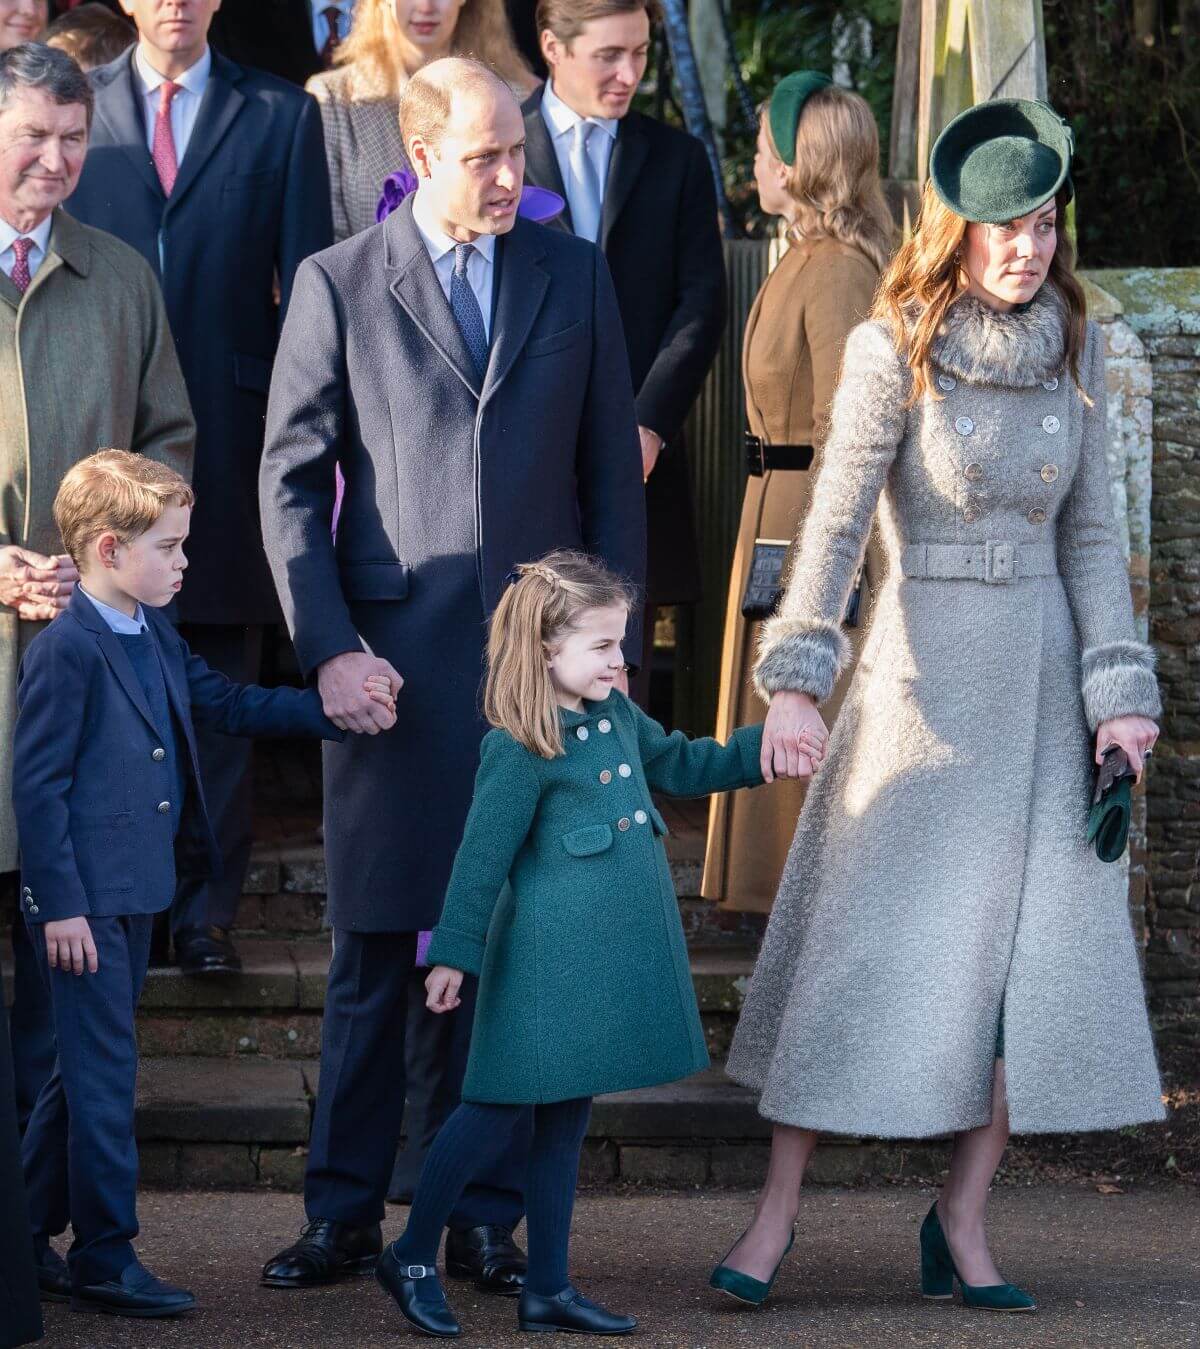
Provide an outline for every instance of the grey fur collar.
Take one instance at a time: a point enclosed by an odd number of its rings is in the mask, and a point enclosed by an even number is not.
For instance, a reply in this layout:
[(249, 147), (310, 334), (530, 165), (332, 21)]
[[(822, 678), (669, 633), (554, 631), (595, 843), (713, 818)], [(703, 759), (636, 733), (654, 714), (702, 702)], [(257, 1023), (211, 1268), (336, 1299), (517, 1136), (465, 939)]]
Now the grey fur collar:
[(1000, 313), (966, 293), (951, 305), (930, 351), (934, 366), (968, 383), (1014, 388), (1030, 387), (1062, 372), (1065, 349), (1064, 334), (1065, 306), (1056, 289), (1045, 283), (1026, 309)]

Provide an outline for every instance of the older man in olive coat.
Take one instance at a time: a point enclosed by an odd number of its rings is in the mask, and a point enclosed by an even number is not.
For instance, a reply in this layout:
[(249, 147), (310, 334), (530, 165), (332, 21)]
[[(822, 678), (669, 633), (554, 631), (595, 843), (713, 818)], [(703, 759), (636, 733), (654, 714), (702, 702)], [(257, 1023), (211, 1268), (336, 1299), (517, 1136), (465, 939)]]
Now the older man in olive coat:
[[(150, 269), (137, 253), (108, 234), (81, 225), (58, 207), (78, 181), (86, 152), (92, 97), (87, 80), (69, 56), (44, 46), (29, 43), (0, 54), (0, 720), (0, 881), (18, 868), (17, 838), (11, 803), (11, 751), (17, 671), (22, 654), (45, 621), (65, 605), (76, 575), (65, 556), (51, 512), (59, 481), (74, 463), (102, 447), (132, 448), (190, 475), (194, 425), (161, 294)], [(41, 1012), (45, 997), (21, 921), (13, 925), (16, 982), (12, 1029), (19, 1111), (25, 1118), (53, 1062), (52, 1032)]]

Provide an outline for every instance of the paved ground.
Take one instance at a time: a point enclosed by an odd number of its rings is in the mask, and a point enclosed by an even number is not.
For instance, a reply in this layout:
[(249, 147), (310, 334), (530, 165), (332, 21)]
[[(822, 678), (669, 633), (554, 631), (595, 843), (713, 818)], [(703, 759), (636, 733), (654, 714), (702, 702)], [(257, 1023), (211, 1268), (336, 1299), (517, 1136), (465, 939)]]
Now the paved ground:
[[(1000, 1188), (993, 1201), (993, 1238), (1008, 1276), (1035, 1291), (1043, 1305), (1035, 1316), (1008, 1317), (923, 1301), (916, 1295), (916, 1239), (932, 1192), (917, 1188), (854, 1190), (811, 1189), (805, 1196), (796, 1250), (782, 1272), (772, 1302), (762, 1311), (744, 1310), (705, 1287), (709, 1268), (741, 1231), (754, 1203), (748, 1192), (678, 1194), (600, 1193), (580, 1198), (572, 1263), (581, 1288), (611, 1306), (638, 1315), (642, 1327), (632, 1343), (693, 1349), (788, 1346), (851, 1349), (902, 1346), (1118, 1349), (1200, 1346), (1200, 1192), (1187, 1185), (1138, 1188), (1102, 1196), (1093, 1184)], [(327, 1290), (297, 1294), (260, 1289), (257, 1268), (296, 1228), (298, 1200), (287, 1195), (155, 1192), (142, 1198), (143, 1259), (161, 1275), (190, 1285), (201, 1299), (202, 1309), (187, 1321), (134, 1323), (76, 1314), (61, 1306), (47, 1307), (47, 1345), (87, 1349), (190, 1346), (219, 1349), (278, 1346), (294, 1349), (362, 1349), (430, 1343), (413, 1336), (374, 1281), (362, 1279)], [(515, 1305), (451, 1284), (451, 1298), (466, 1328), (464, 1348), (542, 1343), (515, 1330)], [(387, 1230), (394, 1233), (404, 1211), (391, 1210)]]

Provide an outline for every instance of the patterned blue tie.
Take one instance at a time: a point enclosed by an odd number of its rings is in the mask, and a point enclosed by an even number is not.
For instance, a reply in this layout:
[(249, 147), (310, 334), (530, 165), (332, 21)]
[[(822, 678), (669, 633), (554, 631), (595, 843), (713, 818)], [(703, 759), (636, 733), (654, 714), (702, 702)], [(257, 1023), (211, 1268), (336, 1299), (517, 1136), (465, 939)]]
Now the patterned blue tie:
[(454, 316), (480, 378), (484, 376), (488, 363), (488, 341), (480, 306), (468, 279), (467, 268), (471, 254), (475, 251), (473, 245), (468, 243), (455, 244), (455, 258), (450, 290), (450, 304)]

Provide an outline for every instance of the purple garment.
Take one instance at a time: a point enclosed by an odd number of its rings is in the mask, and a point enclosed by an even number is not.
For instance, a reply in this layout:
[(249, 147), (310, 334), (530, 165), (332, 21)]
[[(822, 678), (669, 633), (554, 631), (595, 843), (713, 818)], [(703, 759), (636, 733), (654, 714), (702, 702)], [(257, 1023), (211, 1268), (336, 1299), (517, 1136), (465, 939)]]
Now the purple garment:
[(424, 966), (427, 962), (427, 955), (432, 937), (432, 931), (423, 931), (418, 934), (418, 939), (416, 951), (416, 966)]

